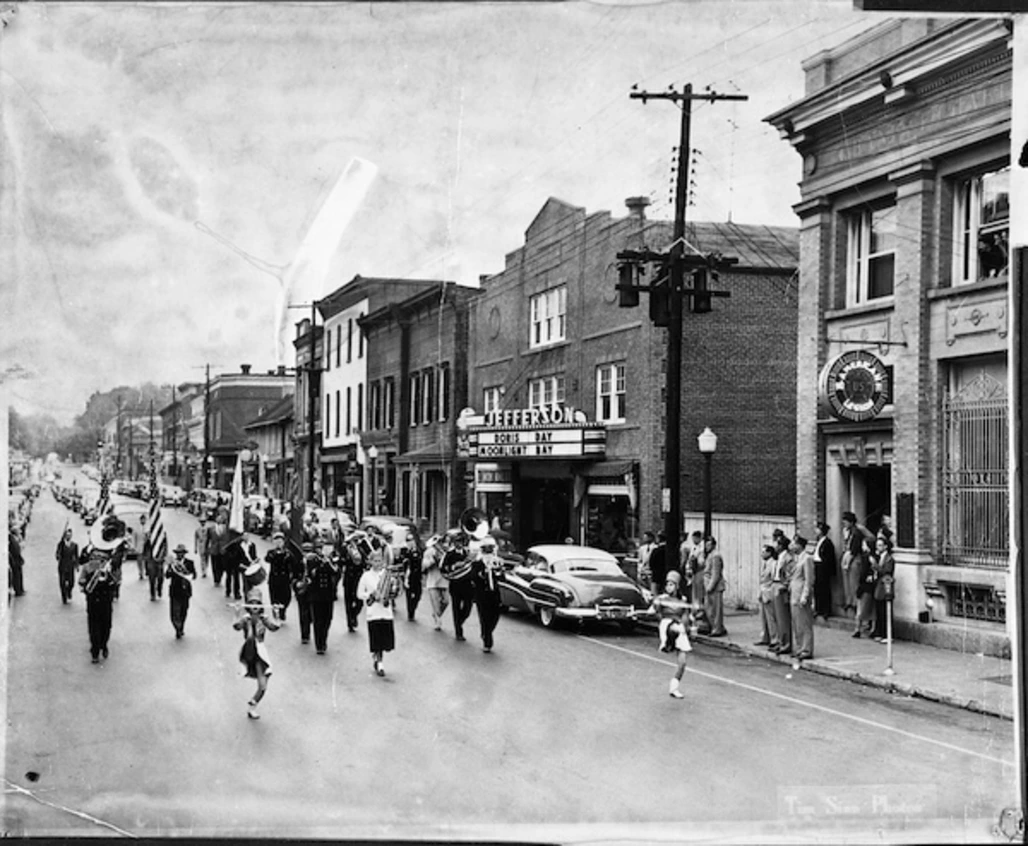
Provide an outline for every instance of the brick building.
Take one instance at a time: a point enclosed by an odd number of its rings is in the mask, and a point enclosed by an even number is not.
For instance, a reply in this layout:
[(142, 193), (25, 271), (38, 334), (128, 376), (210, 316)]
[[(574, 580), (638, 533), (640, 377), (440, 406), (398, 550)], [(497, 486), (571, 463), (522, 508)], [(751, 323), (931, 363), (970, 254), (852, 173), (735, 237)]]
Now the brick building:
[(363, 277), (359, 275), (317, 302), (318, 310), (324, 321), (324, 353), (321, 358), (321, 375), (322, 437), (320, 447), (320, 478), (326, 504), (342, 508), (362, 516), (368, 500), (362, 467), (365, 463), (360, 435), (366, 418), (368, 369), (367, 347), (359, 322), (365, 315), (424, 291), (437, 290), (442, 283), (436, 280), (427, 280)]
[[(504, 271), (481, 279), (481, 293), (471, 304), (469, 403), (475, 413), (464, 420), (462, 446), (470, 457), (475, 503), (509, 526), (519, 547), (566, 538), (624, 553), (644, 529), (662, 529), (661, 490), (664, 485), (664, 397), (667, 333), (650, 322), (645, 299), (639, 309), (618, 308), (616, 254), (627, 247), (666, 250), (672, 241), (672, 223), (645, 219), (645, 200), (629, 200), (630, 216), (614, 219), (609, 212), (590, 213), (551, 197), (526, 231), (525, 244), (507, 255)], [(719, 251), (740, 260), (714, 287), (730, 290), (732, 298), (716, 300), (712, 314), (685, 314), (682, 371), (681, 443), (682, 507), (685, 512), (703, 509), (702, 462), (695, 437), (707, 426), (720, 435), (714, 465), (713, 509), (721, 514), (791, 516), (794, 509), (795, 464), (796, 234), (795, 229), (695, 222), (686, 229), (689, 245), (702, 252)], [(739, 553), (732, 563), (751, 564)]]
[(358, 321), (367, 341), (367, 414), (360, 437), (366, 456), (370, 449), (375, 458), (365, 464), (377, 477), (369, 482), (369, 496), (377, 497), (376, 513), (395, 513), (415, 518), (426, 532), (436, 532), (455, 526), (466, 503), (465, 469), (455, 452), (456, 416), (467, 404), (468, 364), (468, 303), (479, 291), (450, 282), (438, 282), (401, 301), (383, 302)]
[(933, 618), (962, 624), (975, 620), (982, 637), (1002, 641), (1008, 559), (1008, 268), (1011, 77), (1010, 31), (1000, 20), (890, 20), (805, 62), (806, 96), (767, 118), (802, 156), (799, 321), (797, 385), (797, 517), (808, 532), (820, 516), (838, 528), (842, 510), (852, 510), (874, 530), (884, 514), (891, 516), (897, 544), (897, 625), (911, 637), (935, 637), (946, 627), (918, 625)]

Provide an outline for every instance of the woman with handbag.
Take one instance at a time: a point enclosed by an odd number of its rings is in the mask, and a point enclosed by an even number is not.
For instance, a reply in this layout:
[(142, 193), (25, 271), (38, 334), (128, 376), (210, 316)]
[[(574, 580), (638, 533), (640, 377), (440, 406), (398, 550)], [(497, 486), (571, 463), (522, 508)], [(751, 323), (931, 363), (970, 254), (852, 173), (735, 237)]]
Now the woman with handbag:
[(876, 551), (872, 561), (872, 567), (875, 577), (874, 597), (875, 621), (872, 637), (879, 642), (886, 643), (887, 631), (887, 615), (891, 614), (891, 607), (894, 594), (894, 583), (895, 563), (892, 553), (892, 544), (889, 538), (880, 534), (876, 541)]

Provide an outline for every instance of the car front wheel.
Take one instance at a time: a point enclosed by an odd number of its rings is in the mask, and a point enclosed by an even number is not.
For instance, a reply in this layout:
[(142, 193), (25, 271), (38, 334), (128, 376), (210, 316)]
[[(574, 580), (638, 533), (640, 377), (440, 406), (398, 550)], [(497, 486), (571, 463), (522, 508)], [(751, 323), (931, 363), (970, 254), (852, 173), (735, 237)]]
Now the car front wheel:
[(541, 624), (545, 627), (548, 628), (552, 627), (555, 620), (555, 613), (553, 608), (548, 606), (541, 606), (538, 610)]

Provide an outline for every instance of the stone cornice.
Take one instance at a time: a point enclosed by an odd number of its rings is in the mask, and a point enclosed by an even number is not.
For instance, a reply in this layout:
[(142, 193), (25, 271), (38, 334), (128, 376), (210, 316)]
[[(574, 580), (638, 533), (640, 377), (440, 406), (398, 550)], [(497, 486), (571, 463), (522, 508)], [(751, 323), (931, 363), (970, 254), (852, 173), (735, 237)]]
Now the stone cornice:
[[(1006, 49), (1008, 32), (1002, 21), (990, 19), (970, 19), (957, 21), (896, 53), (871, 63), (864, 68), (765, 118), (795, 144), (794, 137), (808, 137), (810, 129), (833, 116), (883, 97), (887, 90), (908, 88), (918, 80), (938, 73), (941, 68), (992, 46), (1002, 45)], [(882, 73), (887, 71), (890, 85), (887, 89), (882, 81)]]

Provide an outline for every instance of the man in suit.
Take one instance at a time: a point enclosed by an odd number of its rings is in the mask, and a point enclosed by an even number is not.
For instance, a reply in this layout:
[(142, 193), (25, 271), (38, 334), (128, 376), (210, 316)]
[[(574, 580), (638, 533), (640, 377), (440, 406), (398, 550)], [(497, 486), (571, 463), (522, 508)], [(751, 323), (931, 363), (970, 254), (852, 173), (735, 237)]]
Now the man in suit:
[(703, 573), (703, 580), (706, 596), (705, 609), (711, 628), (710, 637), (722, 637), (727, 635), (723, 620), (723, 595), (725, 587), (723, 558), (717, 548), (717, 542), (713, 536), (707, 536), (704, 541), (705, 558)]
[(831, 582), (836, 566), (836, 553), (834, 545), (831, 539), (828, 535), (831, 527), (821, 520), (817, 525), (817, 535), (813, 557), (815, 572), (814, 595), (814, 615), (827, 619), (831, 614), (832, 605)]
[(815, 567), (812, 556), (807, 552), (807, 538), (797, 534), (789, 546), (789, 551), (796, 560), (789, 586), (790, 611), (793, 624), (793, 640), (794, 656), (798, 659), (808, 659), (813, 657), (814, 641), (813, 616), (813, 590), (815, 579)]
[(779, 643), (776, 654), (791, 654), (793, 646), (792, 641), (792, 623), (790, 603), (790, 587), (795, 567), (795, 558), (789, 550), (789, 543), (783, 535), (776, 543), (777, 554), (772, 572), (772, 592), (774, 599), (774, 611)]
[(770, 650), (777, 650), (779, 643), (778, 633), (774, 607), (773, 571), (776, 563), (775, 558), (775, 546), (766, 543), (762, 549), (759, 573), (759, 611), (761, 623), (761, 638), (753, 645), (762, 646), (768, 646)]
[[(215, 587), (220, 586), (222, 577), (225, 571), (225, 553), (231, 538), (227, 527), (228, 517), (226, 510), (218, 509), (214, 524), (208, 526), (208, 537), (207, 550), (210, 556), (211, 565)], [(230, 588), (226, 584), (226, 596), (230, 595)]]
[(62, 603), (66, 604), (72, 598), (75, 582), (75, 574), (79, 564), (79, 547), (72, 538), (74, 533), (69, 526), (65, 530), (56, 550), (56, 559), (58, 563), (58, 572)]

